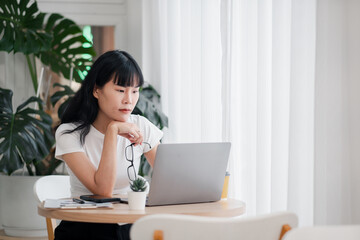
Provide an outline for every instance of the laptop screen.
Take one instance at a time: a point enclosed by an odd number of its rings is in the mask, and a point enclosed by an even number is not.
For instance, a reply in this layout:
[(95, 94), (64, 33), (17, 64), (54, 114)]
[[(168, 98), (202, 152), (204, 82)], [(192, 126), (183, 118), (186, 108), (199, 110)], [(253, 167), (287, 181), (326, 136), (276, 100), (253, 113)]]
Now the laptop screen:
[(220, 200), (225, 177), (231, 144), (228, 142), (218, 142), (216, 143), (192, 143), (170, 144), (160, 144), (158, 147), (154, 165), (147, 205), (150, 206), (174, 204), (195, 203), (216, 201)]

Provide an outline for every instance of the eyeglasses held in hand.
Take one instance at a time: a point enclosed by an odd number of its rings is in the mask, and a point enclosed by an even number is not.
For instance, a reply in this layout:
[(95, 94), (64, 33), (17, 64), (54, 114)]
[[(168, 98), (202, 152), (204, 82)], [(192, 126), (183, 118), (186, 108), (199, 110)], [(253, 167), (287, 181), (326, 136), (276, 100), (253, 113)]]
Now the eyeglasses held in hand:
[[(134, 143), (131, 144), (125, 148), (125, 154), (126, 160), (130, 162), (130, 166), (127, 168), (127, 172), (129, 180), (132, 181), (136, 180), (137, 177), (136, 170), (133, 163), (134, 159), (134, 151), (133, 149)], [(151, 145), (149, 143), (145, 142), (143, 142), (143, 144), (147, 144), (151, 150)]]

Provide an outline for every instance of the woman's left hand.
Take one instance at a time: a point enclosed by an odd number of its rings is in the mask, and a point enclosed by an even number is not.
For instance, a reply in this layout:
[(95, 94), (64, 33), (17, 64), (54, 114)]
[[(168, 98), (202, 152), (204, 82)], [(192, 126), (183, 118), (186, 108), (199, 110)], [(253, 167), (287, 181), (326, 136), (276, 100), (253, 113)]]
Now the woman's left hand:
[(117, 134), (128, 139), (132, 144), (133, 142), (135, 146), (139, 144), (142, 144), (143, 140), (143, 136), (139, 128), (136, 124), (132, 123), (122, 122), (114, 121), (110, 123), (108, 127), (113, 128), (115, 128), (117, 132)]

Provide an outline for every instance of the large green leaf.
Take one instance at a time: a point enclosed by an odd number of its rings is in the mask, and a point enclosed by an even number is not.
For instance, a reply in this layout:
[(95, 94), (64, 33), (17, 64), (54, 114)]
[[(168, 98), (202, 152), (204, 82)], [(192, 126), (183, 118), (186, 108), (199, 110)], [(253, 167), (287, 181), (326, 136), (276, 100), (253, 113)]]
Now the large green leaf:
[(37, 177), (38, 176), (47, 175), (50, 175), (57, 171), (56, 170), (56, 168), (64, 161), (59, 160), (55, 158), (55, 148), (56, 147), (52, 148), (49, 155), (44, 158), (41, 162), (38, 162), (34, 163)]
[(40, 162), (43, 158), (49, 154), (49, 150), (54, 143), (54, 139), (51, 128), (52, 120), (50, 116), (42, 110), (38, 110), (28, 107), (29, 104), (36, 102), (42, 105), (42, 100), (35, 97), (31, 97), (17, 108), (15, 113), (13, 112), (12, 105), (12, 98), (13, 94), (11, 90), (4, 89), (0, 88), (0, 171), (10, 175), (14, 171), (26, 165)]
[(138, 114), (143, 116), (147, 118), (148, 120), (161, 129), (165, 128), (163, 127), (168, 127), (168, 119), (166, 115), (162, 112), (161, 107), (160, 96), (158, 92), (151, 85), (147, 83), (141, 90), (139, 100), (133, 112), (133, 114)]
[(51, 97), (51, 102), (53, 106), (61, 99), (65, 97), (68, 98), (59, 106), (58, 111), (58, 117), (61, 119), (65, 111), (68, 104), (69, 104), (70, 100), (75, 94), (75, 93), (69, 86), (60, 84), (55, 82), (54, 87), (61, 87), (62, 89), (55, 92)]
[(96, 54), (91, 42), (88, 41), (82, 34), (81, 28), (72, 21), (57, 13), (47, 14), (40, 12), (37, 6), (37, 2), (32, 0), (0, 0), (0, 51), (15, 52), (21, 52), (26, 55), (33, 54), (40, 58), (43, 63), (48, 66), (56, 73), (61, 73), (65, 78), (70, 79), (70, 69), (73, 68), (73, 77), (77, 82), (81, 82), (84, 74), (92, 64), (92, 59)]
[[(92, 64), (92, 59), (96, 54), (91, 42), (90, 42), (82, 35), (82, 31), (79, 26), (75, 24), (72, 20), (68, 19), (56, 13), (46, 15), (48, 16), (45, 27), (46, 32), (52, 35), (53, 39), (51, 43), (51, 50), (40, 52), (38, 56), (44, 64), (49, 66), (55, 73), (62, 73), (63, 76), (68, 79), (70, 78), (70, 69), (73, 68), (73, 78), (78, 82), (82, 81), (83, 72), (89, 69)], [(89, 45), (91, 47), (85, 47), (85, 45)]]
[(45, 14), (39, 11), (36, 1), (26, 0), (0, 0), (0, 36), (3, 36), (0, 40), (0, 51), (12, 52), (21, 52), (27, 55), (34, 53), (38, 53), (42, 51), (46, 51), (50, 48), (52, 40), (52, 35), (44, 31), (43, 26), (44, 18)]

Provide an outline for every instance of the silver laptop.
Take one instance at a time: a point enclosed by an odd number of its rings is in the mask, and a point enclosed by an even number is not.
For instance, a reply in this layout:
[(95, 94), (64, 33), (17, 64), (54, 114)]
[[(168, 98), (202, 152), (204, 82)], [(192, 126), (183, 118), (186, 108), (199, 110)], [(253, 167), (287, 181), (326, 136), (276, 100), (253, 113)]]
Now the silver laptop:
[(161, 144), (158, 146), (147, 202), (147, 206), (208, 202), (216, 201), (220, 200), (228, 161), (231, 143), (227, 142), (219, 143), (197, 143), (175, 144)]

